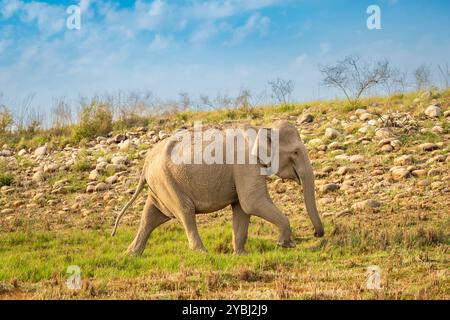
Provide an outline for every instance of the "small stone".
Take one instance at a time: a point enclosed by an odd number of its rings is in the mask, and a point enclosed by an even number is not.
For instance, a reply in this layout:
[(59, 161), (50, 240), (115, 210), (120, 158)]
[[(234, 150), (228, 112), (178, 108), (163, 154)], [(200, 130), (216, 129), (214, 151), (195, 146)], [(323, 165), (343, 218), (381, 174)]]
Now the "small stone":
[(123, 152), (128, 152), (131, 146), (132, 145), (130, 140), (126, 140), (122, 142), (119, 147), (119, 150)]
[(91, 193), (95, 191), (95, 186), (93, 185), (88, 185), (86, 189), (86, 193)]
[(342, 166), (344, 167), (340, 167), (337, 171), (338, 174), (341, 175), (346, 175), (346, 174), (354, 172), (354, 168), (353, 168), (346, 166)]
[(89, 180), (92, 181), (96, 181), (99, 177), (100, 176), (99, 172), (95, 169), (96, 170), (91, 171), (89, 175)]
[(419, 144), (419, 149), (423, 151), (428, 152), (433, 151), (439, 149), (439, 147), (434, 143), (425, 143), (420, 145)]
[(14, 212), (14, 210), (9, 208), (5, 208), (4, 210), (3, 208), (0, 212), (0, 214), (4, 215), (9, 214), (15, 213)]
[(361, 114), (359, 118), (361, 121), (366, 121), (370, 119), (370, 114), (366, 112), (366, 113)]
[(386, 128), (381, 128), (377, 130), (376, 129), (375, 136), (379, 139), (384, 139), (391, 138), (392, 136), (392, 134), (390, 130)]
[(10, 150), (1, 150), (0, 152), (0, 156), (5, 157), (9, 157), (13, 155), (12, 151)]
[(398, 180), (404, 179), (409, 177), (411, 172), (404, 168), (395, 168), (392, 170), (391, 168), (391, 175), (393, 179)]
[(34, 151), (34, 155), (37, 157), (41, 157), (45, 155), (47, 152), (47, 144), (45, 144), (45, 145), (38, 148)]
[(43, 180), (44, 182), (44, 175), (42, 171), (37, 171), (32, 177), (32, 181), (38, 183), (42, 182)]
[(431, 169), (429, 170), (427, 175), (430, 177), (437, 176), (441, 174), (441, 170), (436, 168)]
[(355, 203), (352, 207), (352, 209), (358, 212), (359, 211), (374, 211), (378, 210), (381, 206), (381, 203), (377, 201), (370, 199), (367, 200)]
[(116, 156), (111, 159), (111, 163), (115, 165), (120, 165), (125, 163), (126, 162), (126, 158), (122, 156)]
[(410, 165), (414, 163), (414, 160), (412, 155), (403, 155), (395, 159), (394, 160), (394, 165), (399, 166), (401, 166)]
[(105, 179), (105, 182), (109, 184), (113, 184), (117, 182), (118, 181), (118, 177), (116, 175), (112, 175), (114, 176), (111, 176)]
[(312, 147), (316, 147), (322, 144), (322, 140), (320, 138), (316, 138), (311, 140), (308, 142), (308, 145)]
[(372, 175), (375, 176), (379, 176), (384, 174), (384, 171), (380, 169), (376, 169), (372, 171)]
[(298, 121), (299, 124), (308, 123), (310, 123), (314, 121), (314, 117), (310, 114), (303, 114), (299, 120)]
[(325, 131), (325, 137), (329, 139), (333, 139), (337, 138), (340, 134), (336, 129), (331, 128), (327, 128)]
[(431, 118), (433, 118), (440, 117), (442, 114), (442, 110), (439, 106), (435, 105), (430, 105), (425, 111), (425, 115), (426, 115)]
[(333, 183), (328, 183), (330, 184), (326, 184), (322, 186), (321, 191), (324, 193), (334, 192), (339, 189), (339, 186)]
[(349, 161), (352, 162), (356, 163), (363, 162), (365, 160), (364, 156), (360, 155), (353, 155), (349, 157)]
[(400, 140), (394, 139), (396, 140), (392, 140), (390, 144), (394, 149), (395, 150), (401, 149), (400, 148), (402, 144)]
[(431, 184), (429, 180), (422, 180), (418, 182), (417, 185), (422, 187), (429, 186)]
[(328, 145), (328, 149), (333, 150), (341, 149), (343, 147), (339, 144), (341, 143), (335, 142), (333, 142)]
[(422, 177), (427, 175), (427, 170), (422, 169), (419, 169), (412, 171), (412, 175), (415, 177)]
[(381, 151), (386, 152), (391, 152), (395, 149), (389, 144), (386, 144), (381, 147)]
[(95, 191), (98, 192), (104, 191), (108, 189), (109, 188), (107, 184), (102, 182), (98, 184), (95, 187)]
[(18, 156), (25, 156), (23, 155), (27, 154), (27, 150), (26, 149), (22, 149), (18, 152)]

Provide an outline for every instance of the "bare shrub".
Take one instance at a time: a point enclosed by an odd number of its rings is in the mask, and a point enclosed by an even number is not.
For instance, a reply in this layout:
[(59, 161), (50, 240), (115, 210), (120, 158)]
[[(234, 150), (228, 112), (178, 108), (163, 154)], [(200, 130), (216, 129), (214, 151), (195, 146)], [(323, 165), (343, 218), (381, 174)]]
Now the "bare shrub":
[(431, 68), (424, 64), (420, 66), (414, 71), (414, 77), (416, 85), (416, 89), (419, 90), (424, 90), (428, 89), (432, 86), (431, 73)]
[(52, 110), (52, 115), (53, 119), (52, 123), (52, 127), (57, 130), (60, 130), (72, 124), (72, 111), (70, 106), (66, 101), (65, 97), (60, 97), (62, 98), (54, 99)]
[(12, 127), (14, 122), (12, 114), (10, 110), (4, 105), (0, 105), (0, 134), (5, 134), (11, 132)]
[(447, 63), (444, 65), (438, 65), (439, 76), (440, 76), (442, 83), (443, 88), (445, 89), (449, 88), (450, 80), (450, 69), (448, 64)]
[(291, 96), (295, 86), (295, 84), (293, 80), (286, 80), (279, 78), (276, 79), (268, 82), (271, 88), (272, 94), (272, 98), (276, 100), (278, 103), (283, 104), (289, 104), (291, 101)]
[(365, 61), (358, 57), (349, 56), (339, 61), (335, 65), (319, 66), (319, 70), (324, 76), (322, 82), (325, 86), (337, 88), (343, 92), (349, 102), (353, 105), (357, 104), (361, 96), (371, 89), (386, 82), (392, 75), (388, 60), (378, 61), (374, 63)]

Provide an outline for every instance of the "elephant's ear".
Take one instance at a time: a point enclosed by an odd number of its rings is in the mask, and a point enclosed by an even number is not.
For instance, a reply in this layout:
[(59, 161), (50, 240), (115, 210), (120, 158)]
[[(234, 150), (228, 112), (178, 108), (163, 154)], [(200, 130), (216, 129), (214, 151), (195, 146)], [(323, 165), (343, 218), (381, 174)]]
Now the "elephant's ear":
[(273, 141), (277, 133), (275, 129), (269, 128), (259, 128), (256, 138), (253, 143), (250, 154), (255, 157), (259, 160), (261, 164), (266, 165), (270, 164), (274, 156)]

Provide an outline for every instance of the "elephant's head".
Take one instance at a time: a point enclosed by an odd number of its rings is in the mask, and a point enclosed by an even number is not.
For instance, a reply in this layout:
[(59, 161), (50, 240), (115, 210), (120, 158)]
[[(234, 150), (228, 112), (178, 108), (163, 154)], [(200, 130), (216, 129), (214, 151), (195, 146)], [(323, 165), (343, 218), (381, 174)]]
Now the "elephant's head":
[[(315, 237), (322, 237), (324, 233), (323, 225), (320, 219), (316, 205), (315, 196), (314, 173), (308, 156), (308, 152), (300, 137), (296, 127), (287, 121), (277, 121), (268, 129), (276, 129), (278, 133), (279, 144), (278, 145), (278, 170), (274, 173), (282, 179), (291, 179), (303, 185), (303, 192), (306, 209), (315, 229)], [(269, 140), (271, 139), (269, 135)]]

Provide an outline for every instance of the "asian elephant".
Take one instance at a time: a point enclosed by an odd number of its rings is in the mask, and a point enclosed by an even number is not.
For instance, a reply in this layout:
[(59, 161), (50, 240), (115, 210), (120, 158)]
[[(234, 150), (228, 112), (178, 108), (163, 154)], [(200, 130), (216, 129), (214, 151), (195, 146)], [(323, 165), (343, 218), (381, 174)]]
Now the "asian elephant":
[[(258, 216), (274, 224), (279, 230), (278, 245), (285, 247), (292, 247), (290, 221), (273, 203), (267, 190), (266, 177), (262, 173), (274, 158), (274, 141), (277, 137), (278, 167), (274, 172), (280, 178), (293, 180), (303, 185), (303, 192), (306, 208), (315, 230), (315, 237), (324, 236), (324, 229), (316, 207), (315, 194), (314, 175), (306, 148), (302, 142), (296, 127), (287, 121), (275, 121), (270, 127), (261, 128), (243, 124), (233, 131), (235, 136), (230, 140), (226, 137), (228, 131), (224, 129), (211, 129), (216, 135), (214, 140), (232, 141), (233, 148), (232, 161), (217, 162), (205, 161), (203, 157), (193, 163), (179, 161), (183, 148), (185, 154), (196, 157), (195, 135), (187, 144), (178, 138), (169, 138), (158, 143), (148, 151), (138, 186), (133, 196), (118, 215), (112, 235), (116, 232), (118, 224), (125, 211), (136, 199), (146, 183), (149, 191), (137, 234), (128, 248), (128, 254), (140, 255), (144, 251), (147, 240), (154, 229), (173, 218), (177, 218), (183, 225), (191, 249), (205, 251), (196, 223), (196, 214), (213, 212), (231, 205), (233, 214), (232, 222), (233, 232), (233, 247), (236, 254), (246, 253), (244, 247), (247, 239), (250, 215)], [(223, 149), (217, 148), (212, 152), (208, 149), (213, 157), (224, 159), (224, 153), (228, 157), (231, 149), (230, 144), (222, 143)], [(261, 151), (272, 152), (270, 159), (262, 159)], [(200, 146), (207, 150), (208, 141), (201, 141)], [(256, 161), (251, 161), (251, 155), (256, 156)], [(253, 137), (249, 132), (257, 132)], [(187, 150), (189, 144), (194, 146)], [(243, 162), (242, 153), (246, 156)]]

